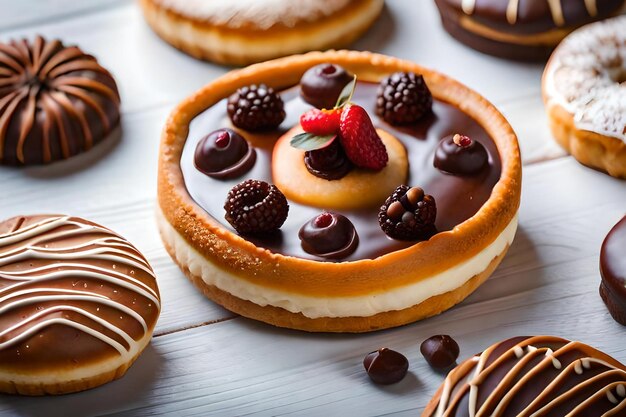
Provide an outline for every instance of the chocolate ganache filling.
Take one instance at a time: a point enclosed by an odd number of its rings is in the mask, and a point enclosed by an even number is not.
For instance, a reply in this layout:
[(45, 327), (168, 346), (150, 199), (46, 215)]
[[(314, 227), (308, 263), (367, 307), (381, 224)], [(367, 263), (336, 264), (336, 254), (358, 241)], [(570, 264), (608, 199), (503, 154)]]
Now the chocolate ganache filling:
[[(399, 127), (388, 124), (375, 114), (377, 83), (358, 81), (351, 101), (366, 109), (375, 127), (385, 130), (402, 142), (406, 149), (409, 162), (408, 184), (417, 184), (434, 197), (437, 202), (436, 228), (439, 232), (448, 231), (473, 216), (488, 199), (501, 174), (501, 162), (496, 145), (481, 125), (457, 108), (445, 102), (434, 100), (431, 114), (412, 125)], [(196, 203), (225, 228), (236, 232), (224, 219), (223, 200), (228, 193), (241, 179), (217, 179), (209, 177), (197, 169), (194, 164), (194, 154), (198, 143), (210, 133), (218, 129), (230, 127), (226, 109), (226, 99), (223, 99), (196, 116), (191, 122), (180, 164), (187, 190)], [(433, 166), (435, 150), (442, 139), (458, 133), (469, 136), (484, 147), (488, 156), (488, 165), (475, 175), (465, 176), (445, 174)], [(300, 97), (300, 86), (295, 86), (279, 92), (285, 104), (286, 120), (271, 134), (264, 134), (262, 139), (247, 137), (257, 154), (255, 165), (245, 174), (245, 178), (261, 180), (273, 183), (271, 168), (273, 147), (276, 140), (298, 123), (300, 115), (312, 107)], [(377, 217), (378, 207), (365, 209), (343, 210), (337, 212), (350, 219), (359, 237), (359, 244), (355, 251), (340, 260), (351, 261), (374, 258), (411, 246), (416, 243), (389, 239), (379, 227)], [(278, 232), (266, 237), (244, 237), (256, 245), (279, 254), (320, 261), (334, 261), (308, 252), (302, 248), (299, 233), (302, 226), (320, 213), (320, 207), (313, 207), (289, 201), (290, 209), (289, 216)], [(301, 160), (292, 163), (305, 163)]]

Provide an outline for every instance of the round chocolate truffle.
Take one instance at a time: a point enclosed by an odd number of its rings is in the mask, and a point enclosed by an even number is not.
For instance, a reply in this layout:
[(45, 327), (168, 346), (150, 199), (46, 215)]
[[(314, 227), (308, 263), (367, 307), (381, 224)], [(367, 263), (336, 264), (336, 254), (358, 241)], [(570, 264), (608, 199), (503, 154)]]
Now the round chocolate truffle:
[(226, 179), (239, 177), (251, 169), (256, 160), (256, 152), (242, 136), (236, 132), (227, 128), (214, 131), (200, 140), (196, 148), (194, 156), (194, 161), (196, 168), (208, 176), (219, 179)]
[(358, 236), (355, 228), (351, 221), (345, 216), (336, 213), (324, 212), (303, 225), (299, 232), (302, 247), (306, 252), (323, 257), (338, 259), (346, 257), (353, 253), (358, 244)]
[(32, 43), (26, 40), (14, 40), (0, 46), (0, 163), (8, 165), (22, 165), (43, 164), (70, 157), (89, 149), (102, 140), (119, 124), (119, 112), (120, 98), (115, 81), (107, 70), (100, 66), (95, 58), (84, 53), (76, 46), (65, 46), (58, 40), (47, 41), (38, 36)]
[(300, 81), (301, 93), (302, 98), (308, 103), (320, 109), (330, 109), (334, 107), (342, 90), (352, 79), (345, 69), (338, 65), (329, 63), (325, 63), (314, 66), (305, 72)]
[(408, 370), (409, 364), (408, 360), (405, 356), (398, 352), (387, 348), (382, 348), (370, 353), (364, 359), (363, 363), (364, 367), (372, 381), (378, 384), (385, 385), (396, 383), (402, 380), (406, 375)]
[(621, 221), (617, 223), (609, 233), (602, 244), (600, 256), (600, 270), (602, 278), (600, 289), (600, 294), (608, 309), (614, 319), (621, 324), (626, 326), (626, 216), (624, 216)]
[(127, 240), (106, 228), (81, 218), (62, 215), (17, 216), (0, 223), (0, 286), (3, 298), (0, 314), (0, 392), (29, 395), (62, 394), (92, 388), (122, 376), (151, 340), (152, 333), (160, 312), (160, 297), (154, 272), (144, 256)]
[(455, 175), (474, 175), (482, 171), (488, 162), (488, 155), (486, 150), (482, 144), (464, 135), (455, 134), (447, 137), (441, 140), (435, 152), (434, 162), (434, 166), (443, 172)]

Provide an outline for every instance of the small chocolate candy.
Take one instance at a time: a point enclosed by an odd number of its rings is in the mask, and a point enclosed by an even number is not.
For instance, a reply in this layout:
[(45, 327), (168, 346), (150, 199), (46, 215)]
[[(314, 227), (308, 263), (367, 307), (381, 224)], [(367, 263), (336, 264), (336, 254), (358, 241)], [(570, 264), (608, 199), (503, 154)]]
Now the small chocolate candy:
[(338, 139), (335, 139), (331, 144), (323, 148), (305, 152), (304, 158), (304, 162), (307, 169), (311, 174), (323, 179), (330, 180), (334, 180), (341, 179), (351, 171), (353, 167)]
[(324, 63), (313, 67), (306, 71), (302, 77), (300, 82), (301, 92), (301, 97), (308, 103), (320, 109), (324, 108), (329, 109), (334, 107), (340, 94), (343, 89), (352, 79), (345, 69), (336, 64)]
[(600, 294), (608, 309), (613, 318), (619, 323), (626, 326), (626, 215), (613, 228), (609, 233), (602, 244), (600, 256), (600, 270), (602, 279), (600, 287)]
[(448, 335), (437, 335), (431, 337), (423, 342), (420, 347), (420, 351), (432, 368), (444, 370), (455, 364), (460, 352), (457, 342)]
[(482, 144), (464, 135), (457, 134), (447, 137), (441, 140), (435, 152), (434, 162), (434, 166), (443, 172), (455, 175), (473, 175), (479, 173), (488, 164), (488, 155), (486, 150)]
[(381, 348), (376, 351), (369, 353), (364, 359), (363, 363), (364, 367), (372, 381), (378, 384), (385, 385), (396, 383), (402, 380), (407, 374), (409, 363), (406, 357), (400, 353), (387, 348)]
[(302, 248), (307, 252), (321, 257), (337, 259), (343, 258), (353, 253), (358, 244), (358, 235), (352, 222), (343, 215), (329, 212), (324, 212), (303, 225), (299, 232)]
[(214, 178), (221, 179), (226, 179), (239, 177), (251, 169), (256, 160), (256, 152), (241, 135), (230, 129), (224, 128), (213, 132), (201, 139), (196, 148), (194, 156), (194, 162), (197, 169), (207, 175)]

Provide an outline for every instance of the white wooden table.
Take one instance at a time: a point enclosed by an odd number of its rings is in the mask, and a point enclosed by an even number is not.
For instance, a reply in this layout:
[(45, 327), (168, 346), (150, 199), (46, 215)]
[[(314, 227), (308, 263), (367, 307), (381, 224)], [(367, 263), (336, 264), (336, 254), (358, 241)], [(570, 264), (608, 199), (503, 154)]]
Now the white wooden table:
[[(169, 258), (160, 241), (154, 219), (158, 142), (163, 122), (176, 103), (228, 69), (189, 58), (158, 39), (145, 24), (137, 4), (130, 0), (0, 0), (0, 40), (41, 34), (77, 44), (100, 60), (116, 76), (123, 100), (122, 140), (101, 146), (87, 154), (53, 166), (22, 169), (0, 168), (0, 218), (39, 212), (60, 212), (86, 217), (120, 232), (143, 251), (157, 272), (164, 305), (152, 343), (123, 379), (90, 391), (59, 397), (31, 398), (0, 396), (0, 415), (51, 416), (90, 415), (316, 415), (418, 415), (444, 377), (430, 369), (418, 351), (421, 341), (434, 334), (451, 334), (461, 345), (461, 358), (472, 355), (495, 341), (516, 335), (551, 334), (585, 341), (626, 362), (626, 330), (611, 319), (598, 295), (598, 256), (602, 240), (610, 228), (626, 213), (626, 183), (583, 167), (564, 153), (551, 141), (540, 96), (541, 65), (512, 63), (482, 55), (455, 42), (441, 29), (434, 5), (430, 1), (390, 0), (379, 22), (354, 47), (409, 59), (454, 76), (486, 96), (508, 117), (519, 136), (524, 163), (523, 190), (519, 232), (506, 258), (488, 282), (462, 304), (440, 316), (400, 328), (363, 335), (322, 335), (283, 330), (236, 316), (202, 297)], [(409, 375), (397, 385), (383, 387), (372, 384), (361, 366), (364, 354), (384, 346), (403, 352), (410, 361)]]

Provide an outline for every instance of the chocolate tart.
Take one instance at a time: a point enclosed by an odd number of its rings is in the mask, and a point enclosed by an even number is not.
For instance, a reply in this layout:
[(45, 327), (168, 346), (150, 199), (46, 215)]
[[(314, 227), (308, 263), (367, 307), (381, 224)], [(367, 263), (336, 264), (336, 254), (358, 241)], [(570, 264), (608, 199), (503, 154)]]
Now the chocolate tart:
[(515, 0), (434, 0), (440, 12), (443, 25), (447, 32), (461, 42), (479, 51), (504, 58), (528, 61), (544, 61), (563, 38), (573, 30), (583, 25), (619, 14), (626, 4), (625, 0), (529, 0), (525, 1)]
[(422, 417), (492, 416), (505, 417), (588, 416), (622, 416), (626, 411), (626, 366), (608, 355), (584, 343), (551, 336), (536, 336), (532, 337), (515, 337), (495, 344), (460, 364), (451, 371), (424, 411)]
[[(410, 62), (369, 52), (331, 51), (288, 57), (233, 71), (212, 82), (181, 103), (168, 118), (162, 135), (158, 180), (158, 224), (166, 249), (193, 283), (209, 298), (238, 314), (279, 326), (310, 331), (341, 332), (362, 332), (398, 326), (440, 313), (460, 302), (486, 280), (503, 258), (515, 235), (521, 187), (521, 165), (517, 139), (510, 125), (492, 105), (474, 91), (443, 75)], [(225, 98), (242, 86), (264, 83), (282, 93), (288, 117), (276, 132), (254, 135), (243, 132), (257, 150), (257, 164), (239, 180), (250, 178), (272, 180), (268, 172), (275, 140), (295, 125), (303, 109), (310, 108), (298, 96), (298, 83), (304, 72), (317, 64), (332, 62), (357, 75), (359, 80), (353, 100), (368, 107), (375, 126), (398, 138), (407, 150), (410, 168), (409, 183), (418, 182), (438, 200), (437, 234), (422, 242), (401, 242), (387, 238), (376, 222), (377, 209), (361, 211), (346, 208), (339, 211), (353, 222), (359, 234), (360, 242), (355, 252), (338, 262), (310, 255), (299, 246), (298, 228), (321, 209), (290, 200), (289, 217), (274, 239), (244, 238), (224, 221), (223, 202), (230, 187), (238, 182), (223, 183), (205, 176), (193, 167), (192, 155), (195, 141), (227, 123)], [(375, 117), (372, 109), (375, 99), (376, 83), (395, 71), (409, 71), (422, 74), (435, 99), (432, 114), (412, 128), (394, 128)], [(491, 163), (481, 177), (459, 177), (440, 172), (433, 166), (432, 157), (440, 139), (461, 129), (467, 131), (482, 142), (490, 153)]]
[(205, 1), (201, 0), (141, 0), (140, 4), (146, 20), (152, 29), (164, 40), (180, 50), (197, 58), (230, 65), (245, 65), (292, 54), (316, 50), (346, 47), (356, 40), (370, 27), (380, 14), (384, 5), (384, 0), (274, 0)]

